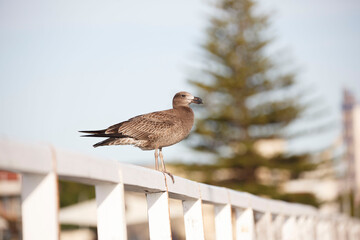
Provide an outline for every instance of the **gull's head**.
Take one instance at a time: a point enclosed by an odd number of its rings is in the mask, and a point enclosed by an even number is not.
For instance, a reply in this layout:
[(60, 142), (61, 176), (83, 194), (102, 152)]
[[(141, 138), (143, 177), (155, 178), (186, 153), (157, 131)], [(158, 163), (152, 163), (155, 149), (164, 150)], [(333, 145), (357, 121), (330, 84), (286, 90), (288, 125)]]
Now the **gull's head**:
[(201, 98), (197, 97), (195, 97), (191, 94), (187, 92), (181, 91), (183, 92), (180, 92), (176, 93), (173, 99), (173, 108), (184, 106), (188, 106), (192, 103), (201, 104), (203, 103)]

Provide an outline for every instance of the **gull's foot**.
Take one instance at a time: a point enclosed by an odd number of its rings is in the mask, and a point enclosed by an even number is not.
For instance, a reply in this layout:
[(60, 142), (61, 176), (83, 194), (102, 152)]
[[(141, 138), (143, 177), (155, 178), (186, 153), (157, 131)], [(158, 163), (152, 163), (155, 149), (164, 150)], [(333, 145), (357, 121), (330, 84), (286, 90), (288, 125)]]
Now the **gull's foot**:
[(173, 184), (175, 183), (173, 175), (169, 172), (165, 171), (162, 171), (163, 173), (168, 175), (172, 180)]

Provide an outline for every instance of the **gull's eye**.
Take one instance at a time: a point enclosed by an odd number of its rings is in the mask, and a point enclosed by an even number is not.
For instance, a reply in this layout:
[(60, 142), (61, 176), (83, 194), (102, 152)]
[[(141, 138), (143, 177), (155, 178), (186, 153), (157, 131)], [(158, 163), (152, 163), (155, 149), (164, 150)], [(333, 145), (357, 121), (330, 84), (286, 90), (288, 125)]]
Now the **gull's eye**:
[(182, 96), (181, 94), (181, 97), (185, 97), (184, 93)]

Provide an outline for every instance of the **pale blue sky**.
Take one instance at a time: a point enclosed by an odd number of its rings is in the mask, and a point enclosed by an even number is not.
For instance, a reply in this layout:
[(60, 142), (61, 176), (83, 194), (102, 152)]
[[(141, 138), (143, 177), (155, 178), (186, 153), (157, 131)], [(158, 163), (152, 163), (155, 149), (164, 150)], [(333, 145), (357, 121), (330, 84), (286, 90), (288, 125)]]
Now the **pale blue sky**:
[[(127, 146), (92, 149), (96, 139), (80, 139), (77, 130), (88, 129), (101, 129), (139, 114), (170, 108), (172, 95), (181, 89), (193, 92), (193, 88), (185, 80), (191, 76), (191, 67), (198, 63), (199, 46), (203, 39), (209, 9), (205, 0), (161, 1), (104, 1), (72, 0), (58, 1), (36, 0), (0, 0), (0, 137), (30, 142), (50, 143), (61, 148), (130, 162), (135, 161), (153, 163), (153, 153)], [(272, 49), (283, 49), (282, 53), (289, 58), (300, 71), (299, 80), (312, 86), (329, 109), (329, 116), (339, 120), (340, 95), (342, 86), (350, 87), (360, 99), (360, 2), (356, 0), (320, 0), (316, 1), (260, 0), (261, 11), (273, 12), (271, 34), (278, 37)], [(190, 160), (191, 156), (183, 143), (164, 150), (165, 157), (169, 160), (183, 154)], [(324, 141), (317, 141), (316, 147), (324, 146), (337, 134), (333, 130)]]

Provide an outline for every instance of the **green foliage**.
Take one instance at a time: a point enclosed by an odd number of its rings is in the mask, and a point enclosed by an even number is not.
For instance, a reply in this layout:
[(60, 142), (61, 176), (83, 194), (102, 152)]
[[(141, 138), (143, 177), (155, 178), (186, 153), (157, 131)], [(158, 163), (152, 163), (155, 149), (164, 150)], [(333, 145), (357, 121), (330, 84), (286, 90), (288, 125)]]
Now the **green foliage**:
[(78, 183), (59, 180), (60, 205), (60, 207), (63, 207), (75, 204), (85, 200), (94, 199), (95, 197), (95, 190), (94, 186), (87, 185)]
[[(183, 166), (187, 171), (191, 175), (201, 169), (201, 179), (210, 184), (219, 185), (270, 197), (293, 201), (297, 201), (316, 205), (316, 199), (310, 194), (286, 194), (281, 191), (280, 185), (290, 179), (298, 178), (302, 172), (314, 169), (316, 165), (311, 162), (309, 154), (293, 155), (281, 153), (270, 156), (265, 156), (258, 151), (256, 144), (259, 140), (284, 139), (284, 129), (304, 114), (306, 107), (299, 103), (299, 95), (295, 90), (297, 86), (294, 73), (282, 71), (276, 63), (275, 58), (266, 54), (266, 48), (272, 41), (265, 36), (264, 31), (268, 26), (268, 17), (263, 15), (255, 14), (256, 5), (253, 0), (218, 0), (216, 7), (216, 14), (210, 19), (210, 25), (207, 30), (207, 39), (203, 46), (206, 63), (201, 80), (193, 80), (189, 81), (198, 89), (198, 94), (203, 97), (205, 102), (201, 115), (196, 124), (194, 136), (190, 138), (191, 144), (195, 150), (214, 154), (216, 160), (214, 164)], [(270, 175), (269, 180), (265, 185), (261, 177), (260, 168), (267, 168)]]
[[(60, 208), (72, 205), (77, 203), (95, 198), (95, 190), (94, 186), (87, 185), (74, 182), (70, 182), (61, 180), (59, 180), (59, 186), (60, 204)], [(68, 230), (79, 229), (79, 226), (75, 225), (66, 224), (62, 224), (61, 226), (61, 230)], [(91, 227), (90, 229), (95, 233), (96, 233), (96, 228)]]

